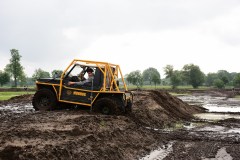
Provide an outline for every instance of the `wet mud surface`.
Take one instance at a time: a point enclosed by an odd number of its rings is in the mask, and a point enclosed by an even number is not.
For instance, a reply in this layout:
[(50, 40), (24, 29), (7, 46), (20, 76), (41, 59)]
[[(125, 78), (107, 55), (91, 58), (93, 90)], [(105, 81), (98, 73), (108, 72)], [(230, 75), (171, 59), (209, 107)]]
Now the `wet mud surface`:
[[(45, 112), (38, 112), (34, 111), (31, 105), (32, 95), (26, 95), (13, 98), (7, 101), (0, 102), (0, 159), (4, 160), (19, 159), (125, 159), (123, 160), (142, 159), (219, 159), (224, 157), (230, 159), (238, 159), (240, 147), (240, 120), (232, 118), (218, 121), (212, 121), (197, 119), (192, 115), (207, 111), (201, 107), (194, 105), (190, 105), (164, 91), (134, 91), (135, 97), (133, 107), (133, 113), (126, 115), (111, 116), (103, 115), (78, 108)], [(181, 125), (181, 127), (175, 127)]]
[(240, 140), (239, 129), (240, 125), (239, 124), (240, 120), (233, 119), (225, 120), (213, 123), (207, 123), (201, 127), (197, 127), (191, 130), (181, 130), (174, 132), (169, 133), (168, 136), (171, 137), (170, 140), (174, 141), (172, 148), (175, 152), (171, 152), (165, 159), (239, 159), (240, 154), (238, 151), (240, 148), (240, 143), (239, 145)]

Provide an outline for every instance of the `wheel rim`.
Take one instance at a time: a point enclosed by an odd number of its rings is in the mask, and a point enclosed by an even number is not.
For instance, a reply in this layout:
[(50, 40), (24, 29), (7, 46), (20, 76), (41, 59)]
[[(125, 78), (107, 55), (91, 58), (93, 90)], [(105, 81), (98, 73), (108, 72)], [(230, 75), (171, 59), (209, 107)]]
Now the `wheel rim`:
[(50, 104), (50, 98), (46, 96), (44, 96), (40, 98), (39, 102), (39, 106), (44, 107), (48, 107)]
[(102, 113), (105, 114), (109, 114), (110, 112), (110, 108), (105, 106), (103, 107), (102, 108)]

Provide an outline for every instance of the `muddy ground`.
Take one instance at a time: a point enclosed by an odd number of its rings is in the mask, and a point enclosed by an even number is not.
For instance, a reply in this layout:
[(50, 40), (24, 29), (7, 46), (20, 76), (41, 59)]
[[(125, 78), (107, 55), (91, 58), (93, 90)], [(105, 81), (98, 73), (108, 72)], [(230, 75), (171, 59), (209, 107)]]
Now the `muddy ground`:
[[(138, 159), (164, 159), (168, 160), (173, 159), (215, 159), (219, 158), (238, 159), (240, 147), (240, 120), (234, 119), (230, 119), (218, 121), (209, 121), (196, 119), (193, 114), (205, 112), (204, 108), (198, 106), (190, 105), (164, 91), (155, 91), (134, 91), (134, 97), (133, 113), (128, 115), (108, 116), (90, 112), (89, 110), (78, 107), (64, 110), (45, 112), (38, 112), (34, 111), (31, 105), (32, 95), (26, 95), (13, 98), (7, 101), (0, 102), (0, 159), (4, 160), (27, 159), (121, 159), (127, 160)], [(228, 96), (227, 94), (214, 91), (206, 94)], [(151, 151), (156, 151), (156, 153), (149, 155)]]

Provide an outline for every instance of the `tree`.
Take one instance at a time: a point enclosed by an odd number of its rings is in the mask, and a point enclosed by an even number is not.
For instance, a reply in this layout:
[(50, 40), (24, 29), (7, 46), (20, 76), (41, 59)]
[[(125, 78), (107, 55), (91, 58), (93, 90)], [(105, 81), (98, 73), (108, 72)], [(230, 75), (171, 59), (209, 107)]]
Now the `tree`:
[(180, 71), (176, 70), (174, 70), (171, 77), (170, 78), (170, 79), (172, 86), (173, 89), (177, 88), (177, 86), (179, 86), (181, 84), (182, 80), (182, 73)]
[[(156, 83), (160, 84), (161, 82), (160, 74), (157, 70), (157, 69), (151, 67), (143, 71), (142, 75), (143, 79), (143, 81), (148, 81), (150, 84), (151, 86), (152, 81), (156, 86)], [(153, 79), (154, 77), (154, 81)]]
[(127, 76), (127, 78), (126, 78), (128, 82), (134, 84), (132, 85), (136, 85), (139, 89), (143, 84), (143, 80), (141, 72), (138, 70), (136, 71), (130, 72)]
[(35, 80), (39, 79), (40, 78), (49, 78), (50, 76), (49, 72), (43, 70), (39, 68), (40, 69), (37, 69), (35, 70), (33, 76), (32, 74), (32, 79)]
[(173, 72), (174, 70), (172, 65), (166, 65), (168, 66), (164, 67), (164, 73), (165, 71), (166, 78), (170, 78), (173, 74)]
[(1, 87), (5, 84), (9, 82), (10, 80), (10, 75), (6, 72), (4, 72), (0, 71), (0, 83)]
[(235, 72), (231, 72), (230, 74), (229, 72), (229, 80), (228, 85), (230, 86), (234, 86), (234, 80), (235, 76), (239, 73)]
[(187, 83), (192, 85), (194, 89), (195, 88), (198, 88), (204, 81), (204, 77), (205, 77), (204, 73), (200, 70), (199, 66), (192, 64), (188, 64), (183, 67), (183, 78)]
[(223, 88), (225, 87), (223, 86), (225, 86), (223, 81), (221, 79), (218, 79), (214, 80), (214, 86), (220, 89)]
[(180, 71), (176, 70), (175, 71), (172, 65), (166, 65), (168, 66), (164, 67), (164, 71), (167, 79), (169, 78), (173, 89), (177, 88), (177, 86), (181, 84), (182, 80), (182, 73)]
[(26, 74), (22, 74), (19, 78), (19, 80), (20, 86), (24, 86), (27, 82), (27, 78)]
[(228, 84), (230, 80), (231, 76), (230, 73), (225, 70), (219, 70), (217, 73), (219, 79), (223, 81), (224, 83), (224, 85)]
[(56, 78), (60, 78), (62, 73), (64, 72), (61, 70), (53, 70), (51, 73), (52, 77)]
[(159, 76), (160, 75), (154, 74), (152, 76), (152, 82), (153, 82), (155, 86), (155, 90), (156, 89), (156, 85), (161, 83), (161, 80)]
[(207, 86), (213, 86), (214, 84), (214, 82), (217, 78), (218, 80), (218, 77), (216, 73), (208, 73), (205, 79), (205, 82)]
[(236, 74), (233, 80), (233, 83), (234, 87), (240, 87), (240, 73), (237, 74), (237, 76)]
[(17, 81), (20, 80), (18, 79), (24, 75), (24, 73), (23, 68), (20, 62), (21, 58), (21, 56), (18, 51), (19, 50), (13, 49), (11, 49), (10, 52), (11, 52), (11, 56), (10, 63), (6, 66), (5, 71), (9, 73), (11, 77), (12, 76), (14, 80), (14, 87), (17, 87)]

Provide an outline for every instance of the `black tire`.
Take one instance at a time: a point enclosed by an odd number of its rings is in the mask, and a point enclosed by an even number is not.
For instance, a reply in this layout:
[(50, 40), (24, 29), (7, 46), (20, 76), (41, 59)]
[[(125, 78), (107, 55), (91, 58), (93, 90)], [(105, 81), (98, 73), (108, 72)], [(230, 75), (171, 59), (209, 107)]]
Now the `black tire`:
[(128, 101), (127, 104), (127, 106), (125, 108), (125, 113), (131, 113), (132, 111), (132, 102)]
[(99, 112), (103, 114), (108, 115), (117, 114), (119, 110), (119, 108), (117, 102), (116, 103), (115, 99), (111, 99), (111, 98), (106, 97), (104, 98), (98, 99), (95, 104), (94, 103), (93, 109), (95, 112)]
[(52, 91), (48, 89), (41, 89), (39, 90), (35, 93), (35, 94), (33, 98), (32, 105), (33, 103), (33, 107), (35, 110), (46, 111), (53, 110), (56, 106), (57, 102), (56, 97)]

